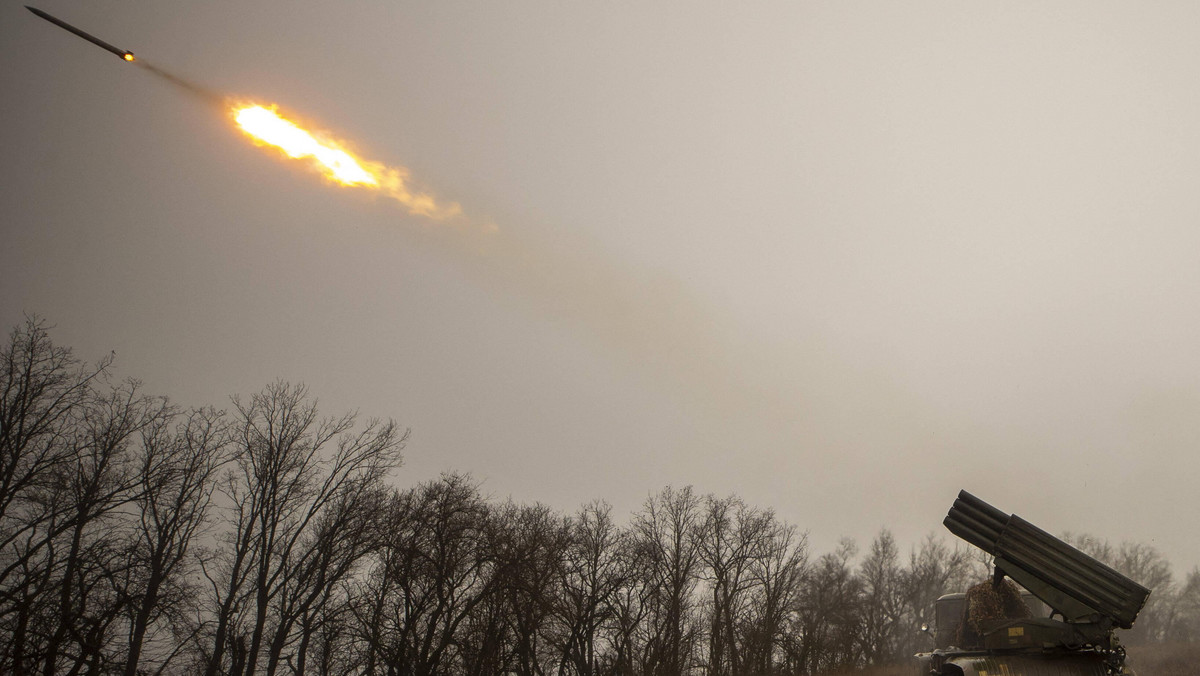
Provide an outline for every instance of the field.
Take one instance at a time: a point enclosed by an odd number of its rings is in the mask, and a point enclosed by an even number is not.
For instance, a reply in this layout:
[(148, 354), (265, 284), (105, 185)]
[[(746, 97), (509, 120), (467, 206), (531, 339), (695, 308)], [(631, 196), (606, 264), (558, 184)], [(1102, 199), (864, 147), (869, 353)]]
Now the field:
[[(1139, 676), (1197, 676), (1200, 672), (1200, 644), (1151, 644), (1140, 646), (1132, 646), (1128, 648), (1130, 666), (1134, 668)], [(895, 665), (866, 668), (862, 670), (839, 672), (829, 676), (912, 676), (912, 667), (907, 665)]]
[(1200, 644), (1152, 644), (1141, 646), (1132, 646), (1128, 648), (1130, 666), (1141, 676), (1194, 676), (1200, 672)]

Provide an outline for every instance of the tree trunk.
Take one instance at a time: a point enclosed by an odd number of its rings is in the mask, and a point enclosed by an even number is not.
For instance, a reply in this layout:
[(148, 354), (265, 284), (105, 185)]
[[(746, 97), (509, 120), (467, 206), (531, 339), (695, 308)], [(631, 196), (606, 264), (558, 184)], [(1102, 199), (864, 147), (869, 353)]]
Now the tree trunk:
[(161, 571), (155, 567), (150, 576), (145, 594), (139, 607), (136, 615), (130, 639), (127, 660), (124, 671), (124, 676), (137, 676), (139, 661), (145, 635), (148, 629), (149, 619), (154, 607), (157, 605), (159, 590), (162, 580)]

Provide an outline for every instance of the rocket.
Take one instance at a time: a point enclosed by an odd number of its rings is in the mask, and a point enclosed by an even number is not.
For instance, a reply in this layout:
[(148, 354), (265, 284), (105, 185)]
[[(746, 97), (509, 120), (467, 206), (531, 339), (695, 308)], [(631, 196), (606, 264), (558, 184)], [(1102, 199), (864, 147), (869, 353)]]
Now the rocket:
[(48, 21), (118, 56), (124, 60), (131, 62), (135, 60), (133, 53), (129, 51), (120, 49), (89, 34), (59, 19), (31, 6), (26, 6), (26, 8), (39, 17)]

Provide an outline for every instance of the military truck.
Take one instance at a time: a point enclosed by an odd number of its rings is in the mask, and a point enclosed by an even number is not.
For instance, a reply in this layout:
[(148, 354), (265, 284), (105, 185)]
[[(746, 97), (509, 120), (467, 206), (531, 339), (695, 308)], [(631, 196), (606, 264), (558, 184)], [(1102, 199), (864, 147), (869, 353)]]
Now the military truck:
[[(934, 635), (935, 649), (916, 655), (918, 676), (1094, 676), (1133, 675), (1114, 631), (1131, 627), (1151, 591), (1017, 516), (1008, 514), (962, 490), (943, 523), (956, 536), (994, 556), (994, 579), (965, 593), (949, 594), (938, 599), (935, 606), (935, 627), (925, 629)], [(1020, 592), (1006, 577), (1026, 591)], [(1008, 598), (1007, 605), (993, 601)]]

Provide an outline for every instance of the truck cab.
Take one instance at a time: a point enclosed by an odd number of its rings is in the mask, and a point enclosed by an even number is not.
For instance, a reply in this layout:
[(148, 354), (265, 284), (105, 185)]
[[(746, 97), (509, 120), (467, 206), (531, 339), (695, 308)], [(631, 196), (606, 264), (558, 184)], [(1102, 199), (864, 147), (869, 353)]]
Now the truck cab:
[[(936, 649), (946, 649), (957, 643), (960, 629), (966, 609), (966, 592), (960, 592), (943, 595), (937, 599), (934, 608), (934, 626), (927, 629), (934, 639)], [(1031, 618), (1049, 618), (1051, 611), (1047, 605), (1028, 591), (1021, 590), (1021, 599), (1028, 609)]]

